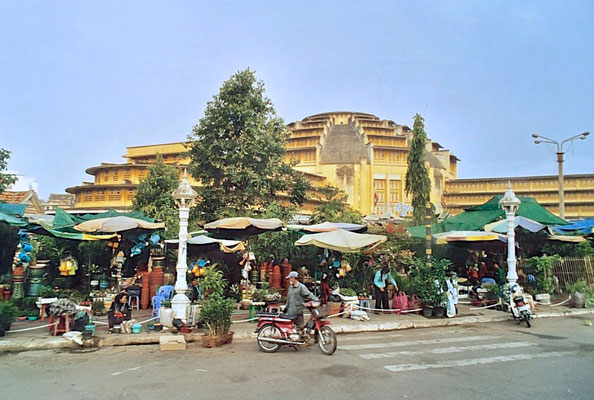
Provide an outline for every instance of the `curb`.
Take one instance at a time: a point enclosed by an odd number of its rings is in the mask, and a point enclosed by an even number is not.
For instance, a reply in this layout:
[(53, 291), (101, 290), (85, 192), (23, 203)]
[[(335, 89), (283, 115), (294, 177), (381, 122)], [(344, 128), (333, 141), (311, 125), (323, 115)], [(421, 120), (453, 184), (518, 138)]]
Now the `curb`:
[[(337, 334), (392, 331), (397, 330), (469, 325), (480, 323), (500, 322), (512, 320), (511, 315), (505, 314), (499, 316), (475, 316), (459, 317), (451, 319), (430, 319), (418, 321), (405, 320), (394, 322), (350, 324), (346, 325), (334, 324), (333, 328)], [(32, 339), (0, 340), (0, 352), (18, 352), (36, 350), (69, 349), (76, 349), (82, 347), (65, 338), (51, 338), (40, 340)], [(85, 343), (84, 347), (95, 348), (134, 345), (159, 344), (160, 335), (154, 334), (142, 334), (138, 335), (112, 335), (100, 337), (94, 337), (92, 341)], [(557, 312), (540, 312), (535, 314), (535, 318), (546, 318), (565, 317), (594, 314), (594, 309), (577, 309)], [(239, 341), (253, 340), (258, 336), (252, 330), (236, 331), (232, 340)], [(201, 341), (202, 333), (191, 333), (183, 335), (187, 343)], [(173, 335), (171, 332), (163, 335)]]

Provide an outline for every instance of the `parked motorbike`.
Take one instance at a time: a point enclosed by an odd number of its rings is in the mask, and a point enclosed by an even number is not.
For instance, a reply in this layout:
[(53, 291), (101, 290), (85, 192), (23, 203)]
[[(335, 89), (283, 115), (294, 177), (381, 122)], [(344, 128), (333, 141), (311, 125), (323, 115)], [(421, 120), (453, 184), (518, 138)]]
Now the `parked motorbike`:
[(311, 301), (303, 304), (310, 311), (311, 317), (302, 332), (298, 331), (295, 326), (294, 321), (279, 313), (258, 313), (257, 342), (261, 351), (269, 353), (275, 352), (282, 346), (291, 346), (296, 349), (299, 346), (307, 346), (312, 339), (317, 343), (321, 351), (327, 355), (331, 355), (335, 352), (337, 345), (336, 333), (330, 328), (330, 322), (326, 321), (317, 308), (321, 304), (315, 301)]
[(526, 322), (527, 327), (531, 327), (530, 321), (533, 317), (533, 314), (523, 295), (520, 291), (519, 287), (516, 285), (508, 290), (510, 301), (510, 305), (511, 311), (513, 318), (518, 320), (518, 326), (522, 321)]

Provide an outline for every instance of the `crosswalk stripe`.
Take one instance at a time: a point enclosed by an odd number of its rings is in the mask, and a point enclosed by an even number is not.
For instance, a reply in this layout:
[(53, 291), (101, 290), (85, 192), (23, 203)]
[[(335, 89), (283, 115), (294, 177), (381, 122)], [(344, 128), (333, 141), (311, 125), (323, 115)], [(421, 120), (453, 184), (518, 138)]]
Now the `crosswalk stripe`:
[(524, 342), (508, 342), (506, 343), (500, 343), (486, 344), (467, 346), (453, 346), (442, 348), (438, 348), (426, 350), (410, 351), (402, 351), (378, 353), (359, 354), (360, 357), (368, 360), (373, 359), (390, 358), (399, 356), (403, 356), (429, 354), (444, 354), (457, 353), (466, 351), (487, 350), (504, 349), (524, 347), (532, 346), (536, 346), (536, 343)]
[(553, 352), (534, 354), (520, 354), (482, 358), (442, 361), (431, 364), (408, 364), (388, 365), (383, 367), (392, 372), (398, 372), (419, 370), (467, 366), (505, 362), (535, 359), (540, 358), (559, 357), (576, 354), (576, 351), (561, 351), (559, 352)]
[(341, 342), (348, 341), (359, 341), (363, 340), (382, 339), (389, 339), (393, 338), (400, 337), (403, 335), (401, 334), (392, 334), (388, 335), (372, 335), (360, 336), (342, 337), (341, 335), (340, 340)]
[(386, 343), (378, 343), (355, 345), (338, 346), (338, 348), (342, 350), (358, 350), (373, 349), (391, 347), (399, 347), (419, 345), (427, 345), (444, 343), (461, 342), (483, 340), (499, 339), (502, 336), (495, 336), (485, 335), (483, 336), (463, 336), (448, 338), (429, 339), (409, 341), (405, 341)]

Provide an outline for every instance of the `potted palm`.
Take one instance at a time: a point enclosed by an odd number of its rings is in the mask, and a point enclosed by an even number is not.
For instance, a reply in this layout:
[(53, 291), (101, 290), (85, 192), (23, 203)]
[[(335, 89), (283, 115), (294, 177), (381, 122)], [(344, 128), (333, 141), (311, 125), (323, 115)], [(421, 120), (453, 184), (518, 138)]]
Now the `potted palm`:
[(202, 304), (200, 317), (206, 328), (206, 332), (202, 339), (203, 346), (208, 348), (222, 345), (227, 343), (231, 343), (233, 337), (233, 333), (230, 329), (231, 325), (231, 319), (234, 303), (233, 299), (225, 298), (223, 294), (225, 285), (222, 272), (216, 269), (213, 265), (206, 269), (202, 285), (203, 291), (205, 298)]

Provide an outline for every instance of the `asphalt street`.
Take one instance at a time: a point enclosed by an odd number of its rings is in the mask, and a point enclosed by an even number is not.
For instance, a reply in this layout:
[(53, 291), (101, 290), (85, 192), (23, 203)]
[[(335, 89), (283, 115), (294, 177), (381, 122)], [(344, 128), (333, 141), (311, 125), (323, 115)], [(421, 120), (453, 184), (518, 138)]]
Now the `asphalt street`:
[(0, 355), (0, 397), (6, 399), (42, 398), (47, 399), (277, 399), (281, 398), (360, 399), (594, 399), (594, 327), (584, 326), (583, 318), (552, 318), (535, 320), (532, 329), (510, 322), (455, 327), (367, 333), (338, 336), (339, 348), (333, 356), (323, 355), (315, 345), (298, 351), (287, 348), (271, 355), (259, 352), (254, 341), (241, 342), (215, 349), (202, 349), (199, 344), (190, 344), (185, 352), (163, 352), (155, 345), (60, 351), (35, 351)]

